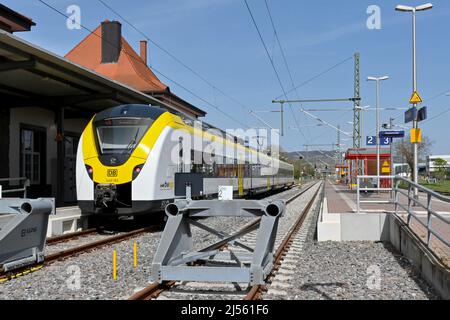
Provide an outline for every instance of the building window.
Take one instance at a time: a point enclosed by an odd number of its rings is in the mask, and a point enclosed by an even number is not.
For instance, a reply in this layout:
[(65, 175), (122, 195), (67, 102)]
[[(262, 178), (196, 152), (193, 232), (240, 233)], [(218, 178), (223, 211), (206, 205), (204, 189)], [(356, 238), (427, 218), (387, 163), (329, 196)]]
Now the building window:
[(45, 164), (45, 133), (39, 130), (27, 129), (22, 128), (20, 138), (21, 138), (20, 145), (21, 145), (20, 152), (20, 176), (25, 177), (30, 180), (31, 184), (37, 185), (42, 183), (43, 167)]

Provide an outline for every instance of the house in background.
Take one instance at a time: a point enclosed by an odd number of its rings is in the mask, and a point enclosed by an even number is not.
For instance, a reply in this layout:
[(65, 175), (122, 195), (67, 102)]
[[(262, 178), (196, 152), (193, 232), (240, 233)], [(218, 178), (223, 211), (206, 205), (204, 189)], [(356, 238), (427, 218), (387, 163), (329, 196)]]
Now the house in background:
[(154, 97), (172, 107), (172, 112), (180, 112), (188, 115), (194, 118), (204, 117), (206, 113), (172, 93), (169, 87), (160, 81), (147, 64), (147, 41), (140, 41), (140, 54), (136, 53), (131, 46), (122, 35), (122, 27), (120, 22), (106, 20), (69, 52), (65, 56), (68, 60), (90, 69), (111, 79), (125, 84), (150, 96)]

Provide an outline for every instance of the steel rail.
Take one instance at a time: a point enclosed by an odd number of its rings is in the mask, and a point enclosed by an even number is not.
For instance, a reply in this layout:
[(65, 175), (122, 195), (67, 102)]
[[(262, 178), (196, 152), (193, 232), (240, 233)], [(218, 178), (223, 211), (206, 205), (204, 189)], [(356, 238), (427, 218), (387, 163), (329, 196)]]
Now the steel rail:
[[(276, 251), (275, 256), (274, 266), (271, 273), (267, 276), (266, 280), (266, 284), (270, 282), (273, 277), (275, 277), (275, 273), (281, 265), (283, 260), (290, 248), (293, 242), (295, 236), (298, 232), (304, 221), (305, 220), (319, 193), (321, 188), (319, 187), (307, 205), (303, 210), (301, 214), (294, 225), (285, 237), (283, 241)], [(249, 291), (244, 300), (257, 300), (261, 299), (262, 293), (268, 290), (266, 285), (254, 285)]]
[[(173, 281), (165, 281), (161, 283), (157, 282), (152, 283), (143, 289), (135, 293), (127, 299), (129, 300), (149, 300), (156, 299), (161, 293), (170, 289), (177, 282)], [(318, 184), (314, 183), (302, 190), (297, 194), (291, 197), (286, 200), (286, 205), (292, 202)], [(236, 233), (241, 233), (241, 232), (250, 228), (253, 228), (260, 223), (260, 218), (247, 224)], [(219, 250), (223, 250), (228, 244), (224, 244)]]
[(44, 265), (47, 265), (59, 260), (77, 255), (81, 253), (84, 253), (93, 249), (116, 243), (117, 242), (126, 240), (144, 233), (155, 231), (155, 227), (148, 227), (144, 228), (138, 229), (126, 233), (113, 236), (103, 239), (92, 242), (79, 246), (61, 251), (45, 256)]
[(47, 238), (46, 243), (46, 245), (53, 245), (58, 243), (65, 242), (89, 235), (96, 233), (100, 230), (96, 228), (90, 228), (92, 229), (88, 229), (71, 233), (55, 236)]
[(32, 265), (7, 272), (0, 269), (0, 281), (3, 281), (15, 278), (19, 276), (24, 275), (30, 273), (30, 270), (34, 271), (42, 268), (42, 266), (47, 266), (57, 261), (82, 254), (97, 248), (112, 244), (129, 239), (144, 233), (150, 232), (154, 232), (157, 230), (157, 226), (153, 226), (151, 227), (141, 228), (125, 233), (109, 237), (108, 238), (95, 241), (79, 246), (64, 250), (45, 256), (43, 263), (37, 264)]

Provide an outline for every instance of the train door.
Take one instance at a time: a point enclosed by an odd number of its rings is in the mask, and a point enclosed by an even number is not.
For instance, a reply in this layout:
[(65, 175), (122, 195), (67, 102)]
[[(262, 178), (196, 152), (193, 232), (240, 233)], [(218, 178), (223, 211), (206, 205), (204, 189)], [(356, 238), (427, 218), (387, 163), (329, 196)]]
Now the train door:
[(244, 165), (239, 164), (238, 167), (238, 188), (239, 196), (243, 196), (244, 194)]

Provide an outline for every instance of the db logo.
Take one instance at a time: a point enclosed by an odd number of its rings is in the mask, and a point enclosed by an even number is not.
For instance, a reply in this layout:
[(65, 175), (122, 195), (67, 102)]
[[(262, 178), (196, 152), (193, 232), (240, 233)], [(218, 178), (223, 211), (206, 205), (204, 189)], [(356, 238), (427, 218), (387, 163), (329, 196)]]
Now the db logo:
[(116, 169), (108, 169), (107, 172), (107, 177), (117, 177), (118, 175), (118, 170)]

